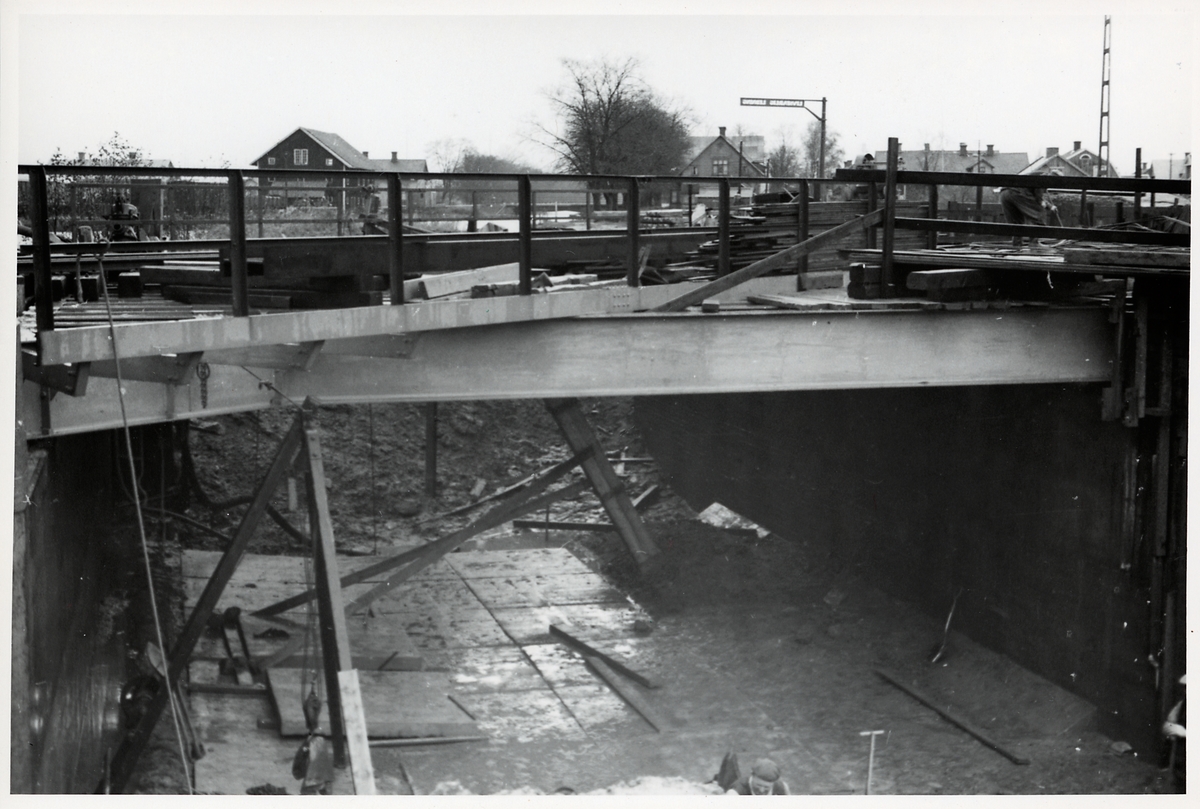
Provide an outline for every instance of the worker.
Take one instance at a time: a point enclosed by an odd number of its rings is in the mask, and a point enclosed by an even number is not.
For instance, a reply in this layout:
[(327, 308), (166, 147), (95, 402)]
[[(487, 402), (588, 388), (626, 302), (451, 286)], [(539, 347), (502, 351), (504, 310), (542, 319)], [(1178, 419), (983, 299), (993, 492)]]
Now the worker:
[(130, 203), (123, 192), (118, 192), (114, 199), (109, 219), (117, 223), (110, 230), (110, 241), (139, 241), (139, 235), (136, 226), (132, 225), (119, 223), (139, 220), (140, 216), (138, 209)]
[[(1006, 221), (1010, 224), (1025, 224), (1042, 225), (1046, 224), (1044, 210), (1056, 212), (1057, 208), (1045, 198), (1041, 188), (1015, 188), (1009, 187), (1000, 189), (1000, 202)], [(1025, 241), (1024, 237), (1013, 236), (1013, 246), (1022, 247)], [(1061, 175), (1061, 171), (1052, 169), (1051, 174)], [(1034, 175), (1041, 175), (1045, 172), (1037, 171)]]
[(387, 235), (388, 231), (385, 217), (382, 213), (383, 209), (380, 195), (375, 187), (374, 183), (368, 183), (362, 187), (363, 191), (367, 198), (364, 208), (362, 232), (365, 235)]
[[(1169, 740), (1171, 745), (1170, 760), (1170, 768), (1176, 792), (1182, 794), (1186, 792), (1185, 785), (1186, 767), (1186, 712), (1185, 707), (1186, 695), (1170, 710), (1162, 728), (1163, 735)], [(1186, 674), (1179, 678), (1179, 684), (1186, 689)]]
[[(722, 763), (721, 770), (716, 779), (727, 795), (790, 795), (786, 782), (782, 778), (778, 765), (771, 759), (761, 758), (755, 762), (749, 775), (740, 776), (736, 755), (731, 753), (726, 756)], [(730, 782), (730, 776), (735, 778)]]

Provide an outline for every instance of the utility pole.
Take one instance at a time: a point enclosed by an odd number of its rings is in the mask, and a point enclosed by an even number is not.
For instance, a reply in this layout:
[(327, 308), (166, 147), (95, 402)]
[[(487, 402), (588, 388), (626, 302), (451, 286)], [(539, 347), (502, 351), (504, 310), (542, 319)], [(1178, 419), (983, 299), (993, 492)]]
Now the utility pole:
[(1111, 44), (1111, 17), (1106, 15), (1104, 19), (1103, 40), (1101, 98), (1100, 123), (1098, 155), (1100, 164), (1098, 171), (1099, 176), (1107, 176), (1111, 174), (1109, 158), (1109, 116), (1110, 94)]
[[(741, 97), (740, 102), (741, 106), (772, 107), (798, 108), (804, 109), (814, 116), (820, 123), (819, 168), (818, 178), (823, 179), (825, 175), (826, 135), (827, 117), (826, 110), (827, 98), (815, 99), (793, 99), (753, 98)], [(819, 116), (809, 105), (819, 101), (821, 105), (821, 111)]]

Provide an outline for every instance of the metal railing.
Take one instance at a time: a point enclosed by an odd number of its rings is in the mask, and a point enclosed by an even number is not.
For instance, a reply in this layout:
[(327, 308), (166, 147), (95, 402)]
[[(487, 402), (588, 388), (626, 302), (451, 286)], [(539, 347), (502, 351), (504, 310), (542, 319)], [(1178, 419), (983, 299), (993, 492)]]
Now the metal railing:
[[(883, 186), (884, 219), (882, 224), (881, 289), (888, 296), (898, 295), (899, 287), (894, 267), (894, 232), (896, 228), (927, 232), (930, 249), (937, 248), (939, 231), (990, 236), (1046, 238), (1163, 246), (1190, 246), (1190, 236), (1186, 234), (1139, 230), (1121, 230), (993, 223), (978, 221), (938, 219), (938, 186), (965, 186), (979, 189), (998, 187), (1081, 192), (1081, 209), (1086, 209), (1088, 193), (1103, 192), (1132, 195), (1134, 199), (1134, 223), (1141, 219), (1141, 198), (1146, 194), (1191, 195), (1190, 180), (1167, 180), (1147, 178), (1071, 177), (1056, 175), (1013, 175), (899, 170), (899, 139), (889, 138), (888, 159), (883, 167), (842, 169), (836, 171), (835, 180), (869, 184), (869, 210), (877, 209), (879, 186)], [(900, 184), (924, 185), (928, 188), (930, 217), (926, 218), (898, 218), (895, 212), (897, 188)], [(977, 200), (977, 209), (982, 209), (982, 202)]]
[[(295, 182), (321, 192), (351, 193), (364, 184), (384, 181), (388, 195), (387, 211), (390, 303), (404, 304), (404, 242), (425, 236), (404, 233), (404, 214), (413, 222), (415, 205), (393, 204), (407, 193), (470, 192), (472, 183), (483, 183), (487, 193), (497, 192), (497, 184), (511, 183), (516, 193), (519, 253), (519, 293), (532, 295), (533, 237), (536, 219), (535, 184), (546, 194), (574, 193), (583, 197), (586, 226), (590, 231), (601, 213), (592, 201), (606, 196), (615, 209), (612, 216), (624, 216), (626, 283), (639, 287), (639, 235), (645, 220), (640, 204), (642, 192), (658, 184), (674, 190), (680, 202), (688, 194), (688, 229), (712, 230), (711, 224), (696, 228), (692, 221), (699, 188), (716, 186), (718, 199), (717, 235), (718, 243), (717, 275), (730, 273), (731, 188), (787, 185), (796, 188), (800, 199), (796, 235), (800, 241), (808, 237), (808, 198), (816, 189), (837, 185), (837, 181), (795, 178), (695, 177), (657, 175), (401, 173), (354, 170), (327, 172), (297, 169), (214, 169), (56, 165), (20, 165), (17, 172), (28, 177), (36, 319), (38, 331), (54, 329), (52, 289), (54, 255), (80, 257), (97, 254), (172, 253), (224, 249), (228, 251), (233, 316), (249, 315), (246, 216), (247, 179), (255, 179), (260, 196), (275, 181)], [(93, 178), (108, 177), (128, 188), (136, 178), (221, 179), (225, 180), (229, 238), (151, 241), (119, 241), (50, 243), (48, 177), (91, 177), (80, 187), (105, 187)], [(315, 179), (337, 178), (337, 186), (311, 186)], [(123, 220), (121, 224), (162, 221), (153, 217), (146, 220)], [(479, 238), (495, 237), (479, 232)]]

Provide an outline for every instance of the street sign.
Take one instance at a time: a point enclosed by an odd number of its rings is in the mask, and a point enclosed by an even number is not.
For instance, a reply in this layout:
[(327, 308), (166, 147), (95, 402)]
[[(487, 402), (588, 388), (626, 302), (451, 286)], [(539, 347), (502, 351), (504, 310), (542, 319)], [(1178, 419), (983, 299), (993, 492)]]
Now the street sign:
[(742, 106), (784, 107), (797, 107), (802, 108), (806, 107), (806, 100), (800, 99), (751, 98), (744, 97), (740, 99)]

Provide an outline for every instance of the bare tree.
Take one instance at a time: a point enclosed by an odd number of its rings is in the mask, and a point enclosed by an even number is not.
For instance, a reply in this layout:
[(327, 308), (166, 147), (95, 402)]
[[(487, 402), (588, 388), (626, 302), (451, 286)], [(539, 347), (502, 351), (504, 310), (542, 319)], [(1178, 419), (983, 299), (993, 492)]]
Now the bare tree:
[(594, 62), (563, 60), (568, 79), (549, 97), (558, 123), (553, 129), (540, 125), (540, 141), (557, 154), (559, 166), (567, 171), (584, 174), (668, 174), (680, 171), (689, 145), (686, 112), (672, 108), (658, 98), (637, 74), (637, 60), (630, 58), (618, 63), (602, 60)]
[(826, 176), (830, 171), (840, 166), (844, 156), (844, 152), (838, 142), (839, 135), (831, 130), (826, 130), (825, 139), (825, 159), (823, 167), (821, 163), (821, 126), (819, 121), (812, 121), (808, 127), (804, 142), (804, 155), (809, 167), (809, 176), (820, 177)]

